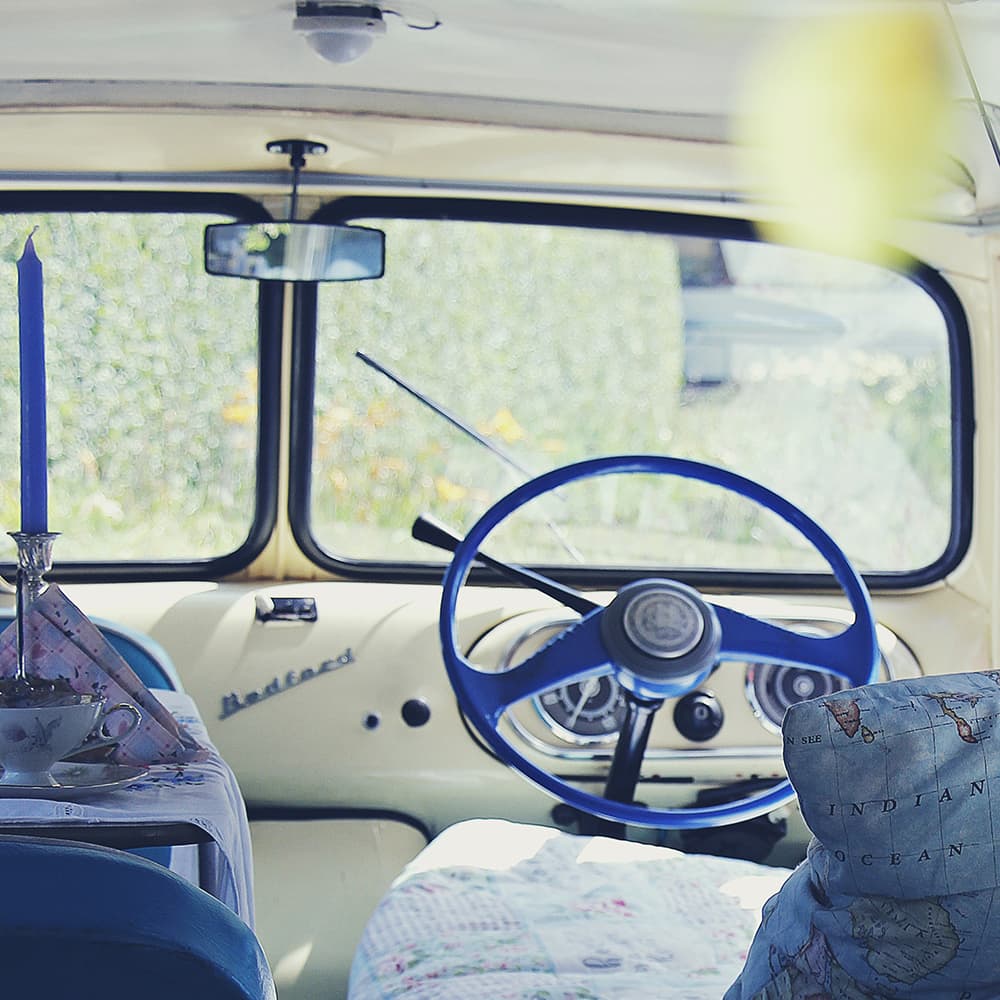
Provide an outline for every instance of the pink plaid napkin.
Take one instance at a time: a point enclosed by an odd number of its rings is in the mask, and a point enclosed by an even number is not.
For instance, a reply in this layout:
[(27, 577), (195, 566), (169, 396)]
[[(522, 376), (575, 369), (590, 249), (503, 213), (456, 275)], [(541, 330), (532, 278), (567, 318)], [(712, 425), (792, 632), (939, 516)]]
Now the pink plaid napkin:
[[(117, 763), (137, 765), (186, 762), (206, 759), (210, 752), (200, 745), (144, 685), (122, 657), (107, 641), (96, 626), (53, 583), (30, 607), (25, 617), (24, 636), (28, 674), (48, 680), (65, 679), (76, 692), (103, 695), (109, 707), (122, 702), (133, 703), (142, 714), (142, 722), (112, 752), (109, 759)], [(17, 671), (16, 621), (0, 633), (0, 677), (12, 677)]]

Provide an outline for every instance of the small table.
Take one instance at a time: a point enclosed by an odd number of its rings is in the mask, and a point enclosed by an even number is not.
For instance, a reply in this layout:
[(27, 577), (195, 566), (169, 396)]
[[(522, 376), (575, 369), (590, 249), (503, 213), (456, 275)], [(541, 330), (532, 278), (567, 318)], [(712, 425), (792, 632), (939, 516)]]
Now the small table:
[(184, 764), (152, 765), (147, 775), (121, 788), (84, 797), (77, 801), (13, 798), (0, 798), (0, 832), (82, 841), (120, 848), (175, 845), (171, 851), (170, 867), (220, 900), (253, 928), (253, 886), (251, 842), (245, 804), (233, 772), (216, 750), (191, 697), (176, 691), (155, 690), (156, 697), (210, 754), (208, 760)]

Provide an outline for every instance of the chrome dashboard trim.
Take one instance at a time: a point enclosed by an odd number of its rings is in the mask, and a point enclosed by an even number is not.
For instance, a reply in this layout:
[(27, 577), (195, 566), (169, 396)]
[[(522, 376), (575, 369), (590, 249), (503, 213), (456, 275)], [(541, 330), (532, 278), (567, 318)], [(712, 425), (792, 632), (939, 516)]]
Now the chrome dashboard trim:
[(281, 675), (277, 675), (265, 685), (242, 694), (232, 691), (222, 696), (219, 720), (224, 720), (241, 711), (259, 704), (268, 698), (281, 694), (318, 677), (342, 668), (356, 662), (352, 648), (348, 647), (338, 656), (324, 660), (315, 668), (306, 668), (300, 671), (292, 669)]
[(744, 673), (744, 693), (749, 706), (762, 728), (775, 735), (781, 735), (781, 725), (775, 723), (765, 713), (756, 695), (754, 684), (753, 669), (756, 664), (746, 663)]
[[(780, 745), (768, 746), (746, 746), (672, 749), (664, 748), (647, 750), (644, 761), (713, 761), (733, 759), (754, 760), (781, 760), (782, 750)], [(546, 742), (528, 731), (507, 713), (506, 718), (522, 739), (533, 749), (551, 758), (576, 761), (611, 761), (615, 744), (604, 741), (604, 748), (578, 746), (561, 748)]]

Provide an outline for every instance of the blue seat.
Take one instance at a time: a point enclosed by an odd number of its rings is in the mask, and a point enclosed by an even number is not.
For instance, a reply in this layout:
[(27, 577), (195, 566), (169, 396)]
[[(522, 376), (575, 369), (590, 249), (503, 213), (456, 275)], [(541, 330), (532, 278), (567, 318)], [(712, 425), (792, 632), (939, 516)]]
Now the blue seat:
[[(91, 618), (111, 646), (122, 656), (146, 687), (152, 689), (183, 690), (182, 682), (169, 655), (163, 647), (149, 636), (113, 621), (100, 618)], [(0, 611), (0, 632), (14, 621), (13, 610)]]
[(274, 1000), (275, 989), (266, 959), (253, 931), (223, 903), (158, 865), (111, 848), (22, 837), (0, 837), (0, 879), (6, 904), (0, 909), (0, 991), (4, 997), (30, 997), (34, 1000), (112, 1000), (119, 997), (172, 1000), (184, 997), (217, 1000)]

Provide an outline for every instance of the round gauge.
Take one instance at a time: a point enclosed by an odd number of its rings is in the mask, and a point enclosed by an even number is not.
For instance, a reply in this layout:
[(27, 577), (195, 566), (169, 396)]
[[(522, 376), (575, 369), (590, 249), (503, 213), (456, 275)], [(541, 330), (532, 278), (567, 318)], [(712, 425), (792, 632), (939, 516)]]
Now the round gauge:
[(624, 721), (626, 708), (622, 692), (616, 680), (606, 675), (561, 686), (543, 693), (534, 699), (535, 706), (546, 723), (561, 736), (574, 742), (593, 742), (605, 739), (617, 733)]
[(746, 693), (752, 708), (764, 727), (779, 734), (785, 712), (791, 705), (814, 698), (825, 696), (844, 689), (848, 682), (838, 676), (821, 671), (791, 666), (780, 666), (753, 663), (748, 665), (746, 676)]

